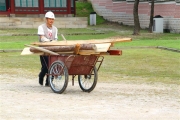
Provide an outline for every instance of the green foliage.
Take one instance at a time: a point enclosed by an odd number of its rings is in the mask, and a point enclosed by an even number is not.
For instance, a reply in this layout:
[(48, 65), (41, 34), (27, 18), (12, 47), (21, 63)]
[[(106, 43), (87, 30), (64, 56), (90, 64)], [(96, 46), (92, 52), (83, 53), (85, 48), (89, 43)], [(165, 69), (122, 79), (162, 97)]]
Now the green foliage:
[[(76, 16), (79, 17), (88, 17), (88, 25), (90, 22), (89, 21), (90, 17), (90, 13), (95, 11), (93, 10), (92, 5), (90, 2), (76, 2)], [(97, 25), (100, 24), (104, 23), (105, 21), (102, 16), (100, 16), (96, 14), (96, 23)]]

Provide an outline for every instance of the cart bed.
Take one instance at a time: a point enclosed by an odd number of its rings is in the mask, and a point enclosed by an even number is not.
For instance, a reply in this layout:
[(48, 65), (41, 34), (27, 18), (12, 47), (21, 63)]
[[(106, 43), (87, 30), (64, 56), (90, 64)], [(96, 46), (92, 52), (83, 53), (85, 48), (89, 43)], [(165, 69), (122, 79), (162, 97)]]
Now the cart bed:
[(51, 55), (50, 57), (49, 55), (49, 65), (50, 67), (52, 63), (59, 60), (60, 61), (64, 62), (64, 63), (68, 69), (69, 76), (70, 75), (87, 75), (91, 73), (92, 69), (96, 64), (99, 57), (100, 56), (92, 55), (57, 55), (59, 56), (55, 55)]

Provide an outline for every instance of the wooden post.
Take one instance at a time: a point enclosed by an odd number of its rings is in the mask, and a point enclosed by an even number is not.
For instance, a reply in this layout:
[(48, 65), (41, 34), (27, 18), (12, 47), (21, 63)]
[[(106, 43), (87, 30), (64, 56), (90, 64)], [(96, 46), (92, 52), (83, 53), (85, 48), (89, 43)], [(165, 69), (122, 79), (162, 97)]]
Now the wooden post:
[(15, 0), (10, 0), (10, 6), (11, 14), (15, 14)]
[(39, 0), (39, 10), (40, 14), (44, 14), (45, 13), (44, 10), (44, 0)]
[(74, 18), (76, 15), (76, 1), (78, 0), (73, 0), (74, 4)]
[(71, 14), (71, 0), (67, 0), (67, 14)]

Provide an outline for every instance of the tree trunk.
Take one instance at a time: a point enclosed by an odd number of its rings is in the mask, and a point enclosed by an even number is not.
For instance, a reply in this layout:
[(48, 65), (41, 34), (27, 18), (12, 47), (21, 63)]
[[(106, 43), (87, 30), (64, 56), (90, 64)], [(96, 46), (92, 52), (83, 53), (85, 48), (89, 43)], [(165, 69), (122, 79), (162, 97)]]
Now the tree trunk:
[[(96, 47), (95, 46), (94, 44), (80, 44), (82, 45), (77, 44), (79, 45), (74, 45), (64, 46), (53, 46), (43, 47), (41, 48), (45, 49), (55, 52), (63, 52), (74, 51), (74, 49), (78, 46), (79, 46), (79, 49), (82, 50), (92, 50)], [(30, 51), (35, 53), (42, 52), (36, 49), (31, 47), (30, 50)]]
[(135, 0), (134, 5), (133, 13), (134, 17), (134, 30), (133, 35), (139, 35), (140, 31), (140, 25), (139, 21), (138, 10), (139, 0)]
[(154, 12), (154, 0), (151, 0), (151, 8), (150, 19), (149, 28), (149, 32), (152, 33), (153, 20)]

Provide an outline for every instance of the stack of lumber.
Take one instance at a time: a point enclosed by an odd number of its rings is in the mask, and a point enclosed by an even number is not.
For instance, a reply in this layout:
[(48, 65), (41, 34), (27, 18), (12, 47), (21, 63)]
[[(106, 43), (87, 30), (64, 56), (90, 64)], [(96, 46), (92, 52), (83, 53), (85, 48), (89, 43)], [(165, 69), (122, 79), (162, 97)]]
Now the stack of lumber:
[(65, 41), (47, 42), (35, 42), (30, 44), (32, 45), (25, 45), (28, 46), (24, 48), (21, 54), (22, 55), (30, 55), (34, 54), (43, 55), (52, 55), (67, 54), (84, 55), (98, 54), (102, 55), (121, 55), (121, 50), (111, 50), (111, 48), (115, 43), (120, 42), (127, 42), (133, 40), (130, 38), (121, 38), (119, 39), (111, 39), (93, 40), (83, 40)]

